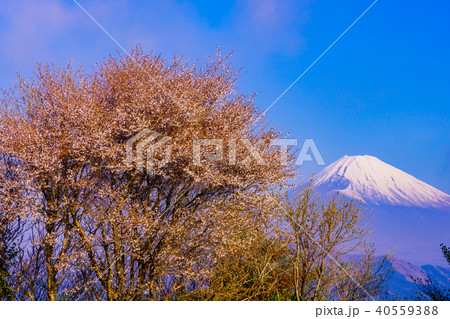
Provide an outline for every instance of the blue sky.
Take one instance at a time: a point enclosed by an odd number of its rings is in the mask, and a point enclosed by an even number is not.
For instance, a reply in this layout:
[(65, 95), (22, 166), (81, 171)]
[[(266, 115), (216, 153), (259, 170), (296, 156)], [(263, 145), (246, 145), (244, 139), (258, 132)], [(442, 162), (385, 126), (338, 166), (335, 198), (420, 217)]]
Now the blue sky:
[[(274, 125), (298, 139), (313, 138), (327, 165), (345, 155), (372, 155), (450, 194), (450, 135), (449, 131), (450, 109), (450, 1), (419, 1), (379, 0), (365, 16), (345, 35), (268, 112), (267, 117)], [(374, 1), (356, 0), (277, 1), (273, 0), (209, 1), (102, 1), (78, 0), (121, 45), (128, 49), (141, 42), (145, 51), (153, 51), (169, 58), (175, 53), (203, 61), (220, 46), (223, 53), (234, 51), (232, 62), (243, 69), (239, 85), (244, 93), (257, 92), (256, 104), (263, 111)], [(11, 88), (18, 70), (25, 76), (31, 75), (36, 61), (65, 65), (70, 62), (88, 67), (120, 49), (72, 0), (22, 1), (4, 1), (0, 5), (0, 88)], [(307, 162), (301, 169), (305, 177), (322, 168)]]

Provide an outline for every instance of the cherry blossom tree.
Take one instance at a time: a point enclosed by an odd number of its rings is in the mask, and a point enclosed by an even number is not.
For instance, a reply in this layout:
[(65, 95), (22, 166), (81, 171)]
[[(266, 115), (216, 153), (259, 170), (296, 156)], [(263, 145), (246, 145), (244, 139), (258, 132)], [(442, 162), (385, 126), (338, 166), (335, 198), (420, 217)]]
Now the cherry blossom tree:
[[(12, 274), (16, 299), (125, 300), (156, 300), (176, 298), (178, 292), (193, 289), (209, 275), (217, 260), (252, 241), (256, 221), (266, 218), (265, 213), (273, 204), (265, 194), (267, 190), (283, 185), (293, 174), (292, 165), (280, 165), (280, 150), (269, 141), (283, 136), (258, 118), (262, 116), (253, 103), (253, 97), (238, 93), (236, 83), (239, 72), (233, 69), (228, 58), (219, 55), (203, 65), (187, 63), (181, 56), (168, 61), (159, 56), (147, 55), (138, 46), (129, 56), (109, 57), (88, 72), (84, 69), (64, 68), (38, 64), (33, 77), (26, 79), (19, 77), (13, 89), (2, 91), (0, 114), (0, 211), (12, 221), (19, 219), (27, 225), (18, 244), (21, 253)], [(158, 133), (160, 138), (170, 137), (171, 159), (163, 165), (156, 165), (151, 174), (127, 162), (127, 141), (145, 130)], [(193, 143), (200, 139), (220, 139), (234, 159), (231, 165), (228, 155), (212, 159), (202, 155), (199, 162), (193, 162)], [(166, 155), (164, 149), (154, 151), (154, 159), (159, 161)], [(202, 151), (211, 152), (206, 145)]]

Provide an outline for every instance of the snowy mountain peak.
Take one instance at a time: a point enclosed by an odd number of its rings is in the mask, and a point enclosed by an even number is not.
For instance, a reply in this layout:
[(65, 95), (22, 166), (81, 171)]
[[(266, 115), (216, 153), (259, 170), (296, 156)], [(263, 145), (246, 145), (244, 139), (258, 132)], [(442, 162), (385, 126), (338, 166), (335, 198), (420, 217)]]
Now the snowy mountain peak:
[(439, 190), (392, 166), (372, 156), (366, 155), (364, 156), (345, 156), (328, 166), (317, 175), (314, 179), (314, 183), (317, 189), (323, 194), (330, 194), (338, 191), (342, 194), (362, 201), (367, 204), (384, 205), (392, 205), (426, 207), (433, 208), (450, 207), (450, 196)]

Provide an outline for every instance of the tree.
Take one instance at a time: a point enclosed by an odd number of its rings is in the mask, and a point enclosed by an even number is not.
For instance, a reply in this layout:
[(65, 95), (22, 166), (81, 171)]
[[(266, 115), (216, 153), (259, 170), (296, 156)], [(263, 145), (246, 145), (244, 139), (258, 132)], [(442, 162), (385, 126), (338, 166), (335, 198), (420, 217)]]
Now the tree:
[(13, 222), (4, 218), (4, 217), (0, 212), (0, 300), (12, 300), (14, 291), (11, 286), (10, 279), (15, 276), (12, 274), (18, 251), (15, 242), (18, 238), (22, 229), (20, 222)]
[[(229, 253), (224, 247), (237, 234), (249, 228), (262, 211), (257, 209), (267, 201), (261, 194), (276, 185), (282, 185), (294, 174), (291, 166), (280, 165), (278, 150), (268, 142), (282, 135), (262, 121), (255, 123), (260, 116), (250, 97), (237, 93), (236, 81), (238, 74), (225, 58), (217, 57), (202, 67), (188, 63), (178, 56), (171, 63), (158, 56), (145, 55), (139, 46), (130, 56), (107, 59), (88, 74), (84, 69), (60, 68), (48, 65), (38, 65), (34, 76), (29, 79), (19, 78), (14, 90), (3, 91), (0, 113), (0, 177), (1, 181), (0, 208), (6, 215), (21, 219), (27, 224), (27, 239), (20, 247), (20, 259), (15, 291), (17, 299), (84, 299), (132, 300), (151, 299), (169, 299), (208, 276), (217, 259)], [(126, 141), (146, 129), (171, 138), (172, 151), (171, 160), (150, 174), (126, 162)], [(229, 165), (228, 158), (202, 159), (200, 165), (192, 161), (193, 141), (203, 138), (223, 140), (225, 145), (236, 143), (236, 165)], [(257, 145), (261, 162), (245, 159), (253, 154), (249, 145)], [(154, 153), (156, 161), (164, 158), (163, 149)]]
[(450, 251), (448, 247), (442, 243), (441, 244), (441, 249), (444, 257), (449, 265), (450, 265)]
[(291, 275), (291, 288), (297, 300), (362, 300), (378, 298), (385, 293), (387, 282), (393, 270), (389, 266), (389, 256), (375, 259), (374, 252), (366, 238), (370, 231), (368, 220), (369, 215), (365, 214), (358, 203), (337, 194), (325, 200), (321, 199), (315, 192), (311, 180), (310, 184), (294, 195), (292, 201), (287, 193), (283, 204), (278, 211), (278, 236), (282, 238), (289, 250), (289, 271)]
[(373, 298), (382, 298), (386, 293), (387, 283), (392, 273), (388, 256), (375, 258), (374, 251), (366, 241), (366, 237), (369, 231), (366, 218), (358, 204), (337, 195), (324, 202), (315, 194), (311, 184), (298, 192), (292, 200), (286, 195), (284, 199), (274, 194), (269, 196), (274, 204), (270, 207), (272, 213), (269, 220), (262, 220), (258, 232), (246, 250), (239, 250), (230, 258), (219, 260), (214, 273), (205, 288), (190, 295), (188, 298), (214, 300), (365, 300)]

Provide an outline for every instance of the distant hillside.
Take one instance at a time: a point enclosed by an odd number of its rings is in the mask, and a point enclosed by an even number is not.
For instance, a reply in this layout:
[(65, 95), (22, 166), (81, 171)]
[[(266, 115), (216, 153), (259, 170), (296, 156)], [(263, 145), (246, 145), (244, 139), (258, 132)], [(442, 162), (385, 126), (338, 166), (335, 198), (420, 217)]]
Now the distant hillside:
[(397, 258), (392, 261), (392, 266), (396, 269), (389, 283), (389, 294), (393, 297), (397, 296), (403, 298), (412, 298), (417, 295), (413, 292), (419, 290), (411, 278), (416, 278), (425, 279), (430, 277), (441, 285), (450, 288), (450, 268), (429, 265), (419, 266)]

